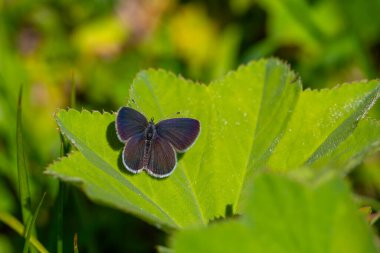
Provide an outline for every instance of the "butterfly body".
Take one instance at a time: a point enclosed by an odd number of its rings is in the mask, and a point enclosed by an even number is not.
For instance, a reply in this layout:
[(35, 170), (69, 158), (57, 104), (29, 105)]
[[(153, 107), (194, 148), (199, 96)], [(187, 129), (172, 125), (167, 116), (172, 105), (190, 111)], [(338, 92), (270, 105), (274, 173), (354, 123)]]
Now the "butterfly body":
[(187, 118), (177, 118), (164, 120), (155, 124), (153, 118), (148, 122), (144, 115), (133, 109), (128, 107), (123, 107), (118, 110), (115, 124), (118, 137), (125, 145), (122, 155), (123, 163), (127, 170), (133, 173), (137, 173), (144, 169), (152, 176), (161, 178), (169, 176), (174, 170), (177, 163), (176, 152), (184, 152), (194, 143), (200, 132), (200, 124), (198, 120)]
[(152, 119), (150, 123), (149, 121), (148, 127), (146, 129), (144, 134), (145, 138), (145, 144), (143, 158), (143, 168), (147, 168), (149, 164), (151, 149), (153, 140), (155, 139), (157, 134), (156, 131), (155, 126), (153, 122), (153, 120)]
[(146, 140), (147, 140), (151, 141), (155, 136), (156, 138), (156, 128), (154, 123), (152, 119), (151, 122), (149, 122), (147, 127), (145, 131), (145, 136)]

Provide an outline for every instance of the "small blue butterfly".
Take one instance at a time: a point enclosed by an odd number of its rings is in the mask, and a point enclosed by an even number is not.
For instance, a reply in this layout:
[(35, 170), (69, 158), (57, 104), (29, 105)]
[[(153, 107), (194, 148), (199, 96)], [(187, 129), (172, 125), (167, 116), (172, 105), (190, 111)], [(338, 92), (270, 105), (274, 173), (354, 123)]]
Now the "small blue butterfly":
[(161, 178), (169, 176), (174, 170), (177, 163), (176, 152), (182, 153), (189, 149), (198, 137), (200, 130), (200, 123), (198, 120), (189, 118), (176, 118), (163, 120), (155, 124), (152, 118), (149, 122), (144, 115), (134, 109), (127, 107), (122, 107), (117, 111), (116, 124), (116, 130), (119, 140), (125, 144), (122, 156), (123, 163), (127, 170), (133, 173), (137, 173), (145, 169), (151, 175), (155, 177)]

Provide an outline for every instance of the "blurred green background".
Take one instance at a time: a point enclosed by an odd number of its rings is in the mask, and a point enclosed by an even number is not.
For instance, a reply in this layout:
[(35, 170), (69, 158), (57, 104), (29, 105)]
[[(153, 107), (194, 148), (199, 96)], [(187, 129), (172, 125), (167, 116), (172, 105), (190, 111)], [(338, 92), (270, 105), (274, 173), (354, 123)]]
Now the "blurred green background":
[[(48, 192), (37, 222), (38, 238), (50, 251), (55, 252), (55, 201), (58, 190), (58, 181), (43, 175), (44, 168), (60, 155), (60, 138), (53, 116), (56, 109), (70, 106), (71, 88), (75, 87), (77, 109), (116, 111), (121, 106), (127, 103), (130, 84), (138, 71), (148, 68), (163, 68), (188, 78), (206, 83), (249, 61), (263, 57), (275, 56), (287, 61), (300, 76), (305, 88), (323, 88), (354, 80), (378, 78), (380, 71), (380, 0), (283, 0), (225, 0), (193, 1), (159, 0), (81, 0), (38, 1), (26, 0), (1, 0), (0, 9), (0, 211), (10, 213), (21, 220), (21, 211), (19, 206), (16, 153), (16, 126), (17, 96), (20, 85), (24, 86), (23, 107), (23, 129), (27, 163), (31, 178), (32, 206), (36, 206), (43, 192)], [(165, 245), (165, 234), (133, 217), (111, 209), (93, 204), (76, 188), (68, 187), (64, 207), (64, 252), (72, 252), (73, 233), (77, 232), (80, 252), (155, 252), (155, 245)], [(380, 197), (380, 182), (379, 157), (373, 154), (359, 170), (355, 170), (350, 177), (357, 192), (375, 198)], [(25, 240), (0, 222), (0, 253), (21, 252)], [(380, 117), (380, 107), (371, 111), (373, 117)]]

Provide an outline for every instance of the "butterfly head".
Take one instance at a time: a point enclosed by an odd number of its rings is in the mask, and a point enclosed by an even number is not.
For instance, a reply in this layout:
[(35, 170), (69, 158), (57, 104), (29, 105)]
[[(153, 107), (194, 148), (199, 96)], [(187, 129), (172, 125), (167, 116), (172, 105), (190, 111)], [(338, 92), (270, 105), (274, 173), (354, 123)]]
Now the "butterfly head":
[(145, 139), (148, 140), (152, 140), (156, 135), (156, 127), (154, 123), (153, 119), (152, 117), (148, 124), (147, 128), (145, 130)]
[(150, 123), (154, 124), (154, 118), (153, 117), (151, 118), (149, 123)]

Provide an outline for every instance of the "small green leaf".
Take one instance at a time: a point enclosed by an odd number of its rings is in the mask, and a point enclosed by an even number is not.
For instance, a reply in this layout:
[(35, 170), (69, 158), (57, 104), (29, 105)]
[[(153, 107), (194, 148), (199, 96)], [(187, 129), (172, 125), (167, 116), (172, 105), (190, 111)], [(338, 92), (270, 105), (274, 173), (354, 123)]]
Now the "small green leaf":
[(330, 252), (361, 253), (377, 252), (374, 239), (368, 226), (352, 200), (350, 191), (342, 179), (332, 178), (322, 183), (315, 185), (309, 185), (297, 182), (282, 175), (262, 174), (254, 178), (252, 194), (247, 205), (245, 215), (237, 220), (230, 220), (211, 225), (206, 228), (183, 230), (174, 235), (172, 239), (173, 250), (178, 253), (193, 252), (205, 252), (209, 253), (216, 252), (262, 252), (273, 253), (288, 252), (299, 253), (303, 252), (326, 253)]
[[(201, 133), (195, 145), (180, 158), (176, 170), (169, 178), (157, 180), (144, 173), (132, 175), (127, 172), (121, 163), (121, 152), (123, 145), (117, 139), (114, 126), (115, 114), (69, 110), (61, 110), (55, 115), (61, 131), (80, 150), (48, 168), (48, 173), (68, 181), (80, 182), (81, 187), (93, 199), (132, 213), (159, 226), (177, 228), (208, 224), (210, 220), (220, 217), (225, 217), (227, 212), (239, 213), (245, 197), (242, 193), (255, 172), (268, 166), (274, 170), (289, 171), (306, 166), (312, 167), (312, 175), (317, 176), (321, 168), (330, 168), (332, 163), (339, 163), (338, 173), (346, 172), (356, 157), (356, 164), (369, 151), (379, 147), (380, 126), (368, 120), (358, 124), (377, 99), (380, 87), (378, 82), (353, 83), (329, 90), (301, 92), (301, 85), (293, 72), (284, 64), (277, 60), (271, 59), (251, 63), (208, 85), (197, 84), (163, 71), (147, 70), (137, 75), (131, 87), (130, 96), (148, 118), (153, 117), (158, 121), (179, 111), (183, 116), (197, 118), (201, 123)], [(358, 140), (367, 133), (366, 137)]]

